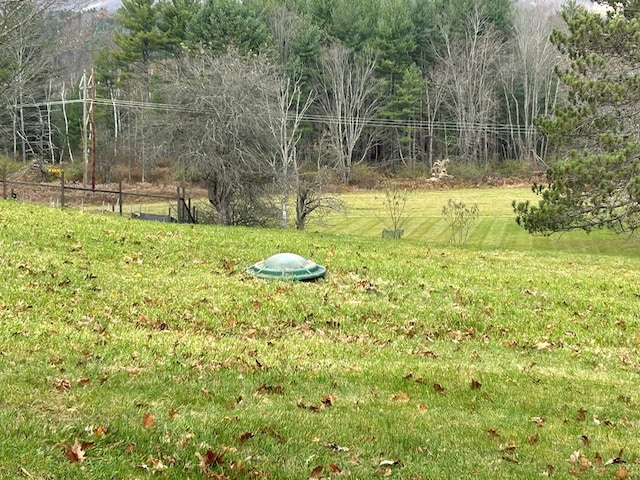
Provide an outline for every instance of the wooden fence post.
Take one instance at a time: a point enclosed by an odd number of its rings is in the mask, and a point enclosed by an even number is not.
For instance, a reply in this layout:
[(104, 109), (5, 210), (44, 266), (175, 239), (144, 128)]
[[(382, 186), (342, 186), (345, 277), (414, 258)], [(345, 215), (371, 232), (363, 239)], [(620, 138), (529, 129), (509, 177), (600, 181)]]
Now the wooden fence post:
[(181, 200), (182, 199), (180, 186), (178, 186), (177, 189), (177, 205), (176, 203), (177, 209), (177, 219), (178, 223), (182, 223), (183, 221), (183, 211), (182, 207)]
[(6, 165), (7, 164), (3, 165), (2, 175), (3, 187), (3, 199), (7, 200), (7, 169)]
[(119, 207), (119, 213), (121, 217), (123, 214), (123, 204), (122, 206), (123, 200), (122, 181), (121, 179), (119, 182), (119, 195), (118, 199)]
[(61, 174), (61, 209), (64, 209), (65, 207), (65, 186), (64, 175), (64, 171), (62, 171)]

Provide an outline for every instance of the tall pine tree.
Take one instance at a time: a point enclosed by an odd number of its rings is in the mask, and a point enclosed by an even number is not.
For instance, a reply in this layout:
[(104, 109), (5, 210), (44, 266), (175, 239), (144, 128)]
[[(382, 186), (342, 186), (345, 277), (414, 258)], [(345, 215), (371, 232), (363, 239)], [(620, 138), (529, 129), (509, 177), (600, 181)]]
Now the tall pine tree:
[(575, 229), (591, 230), (605, 228), (618, 232), (633, 232), (640, 227), (640, 135), (638, 114), (640, 105), (640, 2), (630, 0), (625, 2), (599, 1), (610, 8), (605, 16), (575, 5), (564, 9), (563, 16), (567, 26), (566, 31), (555, 31), (552, 36), (553, 41), (568, 60), (567, 68), (557, 72), (568, 91), (567, 102), (556, 110), (552, 117), (541, 120), (542, 127), (556, 144), (569, 148), (566, 159), (550, 168), (547, 173), (547, 185), (534, 185), (534, 191), (542, 197), (537, 206), (526, 202), (513, 203), (518, 223), (532, 233), (550, 233)]

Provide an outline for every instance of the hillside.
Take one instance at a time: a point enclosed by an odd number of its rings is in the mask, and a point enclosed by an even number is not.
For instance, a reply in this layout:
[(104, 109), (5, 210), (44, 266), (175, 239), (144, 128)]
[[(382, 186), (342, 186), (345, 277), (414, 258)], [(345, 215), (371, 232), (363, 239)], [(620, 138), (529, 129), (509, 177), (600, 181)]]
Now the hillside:
[[(581, 254), (521, 252), (428, 246), (425, 242), (267, 230), (148, 223), (119, 218), (3, 201), (0, 205), (0, 322), (0, 380), (7, 386), (0, 417), (5, 442), (0, 443), (0, 478), (136, 478), (153, 473), (154, 478), (279, 479), (306, 478), (467, 478), (498, 479), (591, 476), (633, 478), (639, 473), (640, 445), (637, 386), (638, 364), (638, 259)], [(281, 250), (294, 252), (327, 266), (327, 277), (315, 283), (268, 282), (247, 276), (245, 267)]]

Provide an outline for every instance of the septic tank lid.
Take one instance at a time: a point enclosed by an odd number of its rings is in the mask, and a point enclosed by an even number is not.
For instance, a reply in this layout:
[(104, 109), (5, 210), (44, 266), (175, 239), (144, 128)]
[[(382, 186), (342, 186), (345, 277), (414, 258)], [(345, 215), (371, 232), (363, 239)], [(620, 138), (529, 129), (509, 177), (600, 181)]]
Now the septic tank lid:
[(258, 262), (247, 269), (248, 273), (259, 278), (268, 279), (309, 280), (321, 277), (327, 272), (325, 267), (298, 255), (291, 253), (280, 253)]

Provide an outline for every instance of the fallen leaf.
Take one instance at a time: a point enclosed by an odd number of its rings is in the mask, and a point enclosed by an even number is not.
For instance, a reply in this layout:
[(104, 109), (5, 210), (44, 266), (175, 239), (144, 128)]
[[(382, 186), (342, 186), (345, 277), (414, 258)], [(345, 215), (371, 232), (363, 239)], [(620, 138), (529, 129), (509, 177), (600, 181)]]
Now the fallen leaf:
[(480, 382), (475, 379), (472, 379), (471, 384), (471, 389), (473, 390), (480, 389), (482, 385)]
[(309, 410), (313, 412), (317, 412), (321, 411), (324, 407), (324, 405), (318, 405), (320, 406), (314, 405), (308, 405), (301, 401), (298, 401), (296, 405), (297, 405), (298, 408), (305, 409)]
[(330, 463), (326, 465), (326, 468), (331, 472), (339, 475), (342, 474), (343, 470), (336, 464), (334, 464)]
[(532, 445), (536, 443), (538, 442), (539, 436), (536, 432), (536, 434), (529, 437), (529, 443)]
[(147, 459), (147, 463), (151, 464), (151, 471), (155, 473), (160, 472), (167, 469), (169, 467), (163, 463), (162, 459), (155, 458), (152, 454)]
[(242, 433), (239, 438), (240, 443), (242, 443), (254, 437), (254, 435), (252, 432), (248, 431), (247, 431), (243, 433)]
[(431, 358), (437, 358), (437, 356), (433, 351), (428, 349), (423, 349), (425, 350), (414, 350), (413, 353), (415, 355)]
[(628, 470), (626, 467), (622, 466), (617, 470), (615, 477), (616, 480), (624, 480), (628, 479)]
[(582, 444), (588, 447), (590, 444), (590, 440), (588, 436), (586, 435), (582, 435), (581, 438)]
[(331, 407), (333, 404), (333, 398), (330, 396), (322, 396), (321, 401), (321, 403), (327, 407)]
[(418, 404), (417, 407), (420, 412), (425, 412), (427, 411), (427, 407), (426, 406), (422, 404)]
[(487, 432), (490, 438), (495, 439), (501, 438), (500, 437), (500, 436), (495, 429), (489, 429)]
[(584, 408), (580, 408), (577, 413), (577, 420), (580, 421), (584, 421), (586, 417), (586, 412), (587, 412)]
[(397, 402), (407, 402), (411, 399), (408, 393), (403, 391), (401, 391), (392, 397), (392, 401)]
[(60, 391), (67, 391), (69, 390), (71, 385), (69, 381), (65, 379), (58, 379), (55, 385), (55, 389), (59, 390)]
[(499, 447), (500, 450), (506, 451), (511, 453), (515, 451), (517, 447), (513, 441), (509, 441), (504, 444), (501, 444)]
[(600, 467), (603, 466), (603, 460), (599, 452), (596, 452), (594, 456), (594, 463), (598, 466)]
[(283, 387), (278, 385), (274, 386), (272, 385), (262, 384), (256, 391), (257, 394), (280, 394), (284, 393), (284, 389)]
[(323, 471), (323, 467), (322, 465), (318, 465), (312, 470), (310, 474), (310, 478), (319, 479), (323, 478), (324, 476), (322, 472)]
[(438, 383), (434, 383), (433, 386), (434, 389), (437, 393), (442, 394), (445, 392), (445, 388), (443, 387)]
[(544, 341), (536, 344), (535, 346), (537, 350), (543, 350), (548, 348), (552, 346), (552, 344), (548, 342)]
[(145, 413), (143, 416), (142, 422), (143, 428), (148, 428), (146, 429), (154, 428), (156, 425), (156, 418), (154, 414), (149, 413)]
[(200, 468), (203, 469), (203, 468), (208, 470), (208, 466), (213, 465), (219, 465), (225, 462), (223, 459), (224, 453), (220, 454), (209, 449), (204, 456), (197, 452), (195, 454), (200, 461)]
[(71, 463), (80, 463), (84, 462), (86, 449), (93, 445), (93, 442), (79, 442), (76, 438), (73, 445), (63, 443), (62, 445), (65, 455)]
[(531, 420), (534, 423), (539, 427), (543, 426), (545, 422), (546, 421), (544, 417), (543, 417), (535, 416), (537, 417), (532, 417)]
[(395, 460), (382, 460), (379, 464), (380, 467), (388, 466), (399, 466), (404, 467), (404, 466), (403, 462), (399, 459)]

